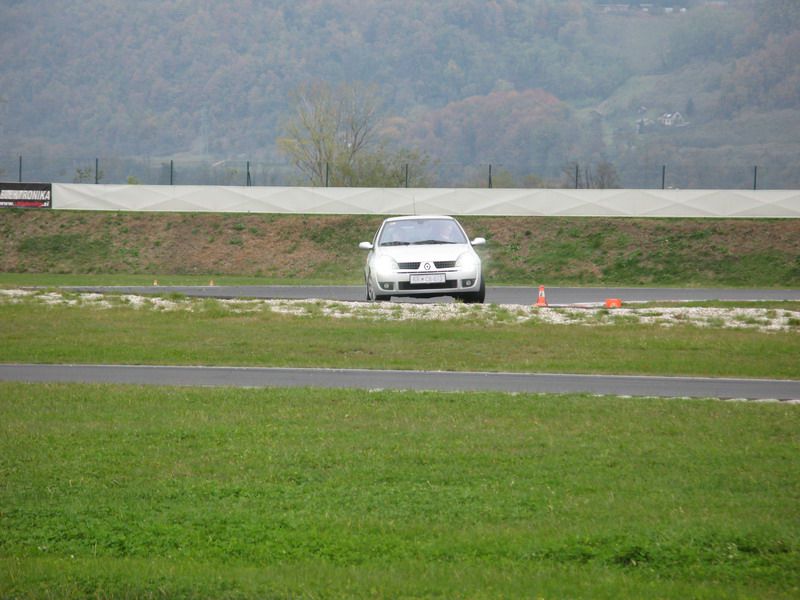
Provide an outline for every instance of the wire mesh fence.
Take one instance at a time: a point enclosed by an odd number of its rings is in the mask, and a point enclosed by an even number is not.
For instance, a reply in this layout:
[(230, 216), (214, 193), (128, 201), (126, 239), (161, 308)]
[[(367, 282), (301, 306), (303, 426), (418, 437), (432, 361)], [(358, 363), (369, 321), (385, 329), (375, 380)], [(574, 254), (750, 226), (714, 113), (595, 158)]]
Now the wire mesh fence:
[(144, 184), (153, 185), (184, 185), (269, 186), (292, 185), (298, 174), (290, 165), (248, 161), (239, 159), (208, 160), (186, 160), (143, 158), (111, 158), (105, 157), (85, 158), (24, 156), (0, 156), (0, 181), (40, 181), (58, 183)]
[[(594, 188), (663, 189), (800, 189), (800, 169), (795, 165), (711, 165), (699, 163), (665, 164), (626, 164), (606, 166), (606, 172), (599, 164), (577, 161), (566, 161), (561, 169), (539, 168), (535, 165), (504, 163), (464, 164), (435, 162), (426, 166), (423, 178), (427, 187), (460, 188)], [(0, 182), (23, 182), (173, 185), (282, 186), (310, 185), (299, 170), (290, 164), (236, 159), (201, 160), (196, 159), (96, 157), (88, 158), (29, 155), (0, 155)], [(409, 180), (408, 165), (403, 165), (406, 176), (390, 183), (384, 187), (401, 187)]]

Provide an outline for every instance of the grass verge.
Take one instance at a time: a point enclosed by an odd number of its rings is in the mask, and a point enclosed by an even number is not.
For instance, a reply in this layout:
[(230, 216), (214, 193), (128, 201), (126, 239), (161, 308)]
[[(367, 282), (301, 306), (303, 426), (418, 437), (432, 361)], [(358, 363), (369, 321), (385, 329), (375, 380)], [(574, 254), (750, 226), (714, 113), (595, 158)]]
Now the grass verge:
[(125, 273), (101, 274), (15, 273), (0, 273), (0, 287), (40, 287), (99, 286), (151, 286), (155, 280), (161, 286), (207, 286), (212, 282), (216, 286), (299, 285), (364, 285), (355, 275), (348, 280), (338, 282), (320, 278), (273, 278), (249, 276), (217, 275), (131, 274)]
[(572, 396), (379, 392), (331, 390), (243, 390), (84, 385), (4, 384), (0, 384), (0, 595), (12, 597), (525, 597), (796, 597), (800, 584), (800, 481), (797, 406)]
[[(202, 284), (213, 278), (246, 276), (263, 281), (297, 280), (336, 283), (361, 283), (364, 256), (357, 243), (372, 239), (383, 217), (371, 215), (305, 215), (57, 211), (4, 210), (0, 222), (0, 272), (16, 273), (97, 275), (88, 284), (109, 281), (106, 274), (124, 275), (148, 283), (160, 276), (197, 277)], [(487, 279), (491, 284), (604, 285), (791, 287), (800, 286), (800, 219), (683, 219), (466, 216), (460, 219), (470, 237), (483, 236), (490, 242), (480, 250)]]
[(552, 372), (800, 378), (800, 338), (795, 330), (769, 333), (743, 329), (727, 329), (679, 325), (668, 328), (638, 323), (626, 318), (607, 326), (545, 324), (534, 321), (519, 323), (497, 307), (497, 320), (418, 321), (359, 319), (341, 319), (323, 316), (321, 307), (310, 301), (299, 316), (278, 315), (267, 308), (253, 313), (236, 313), (215, 300), (200, 301), (195, 311), (167, 311), (122, 304), (123, 298), (106, 310), (91, 306), (49, 306), (27, 302), (0, 305), (1, 362), (155, 364), (272, 366), (537, 372)]

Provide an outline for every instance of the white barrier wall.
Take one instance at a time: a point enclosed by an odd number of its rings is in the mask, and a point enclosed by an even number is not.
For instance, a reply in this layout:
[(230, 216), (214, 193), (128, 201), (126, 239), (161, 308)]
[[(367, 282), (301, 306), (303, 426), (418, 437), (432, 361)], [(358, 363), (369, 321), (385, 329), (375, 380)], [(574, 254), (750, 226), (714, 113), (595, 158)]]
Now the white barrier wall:
[(53, 184), (52, 205), (54, 209), (127, 211), (296, 213), (305, 214), (431, 214), (517, 216), (649, 217), (800, 218), (800, 190), (631, 190), (621, 189), (599, 190), (531, 189), (453, 189), (250, 187)]

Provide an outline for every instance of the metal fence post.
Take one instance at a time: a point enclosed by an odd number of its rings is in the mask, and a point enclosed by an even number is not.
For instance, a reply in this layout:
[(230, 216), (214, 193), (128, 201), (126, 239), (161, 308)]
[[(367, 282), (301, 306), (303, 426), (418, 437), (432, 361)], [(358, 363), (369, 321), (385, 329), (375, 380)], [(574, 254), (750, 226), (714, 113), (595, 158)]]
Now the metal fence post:
[(579, 163), (576, 163), (575, 168), (575, 189), (579, 189), (579, 172), (580, 166), (579, 168)]
[(22, 183), (22, 165), (23, 159), (21, 155), (19, 157), (19, 183)]
[(407, 162), (405, 165), (405, 187), (408, 188), (409, 186), (409, 165)]
[(246, 183), (247, 187), (250, 187), (251, 185), (250, 163), (250, 162), (251, 161), (247, 161), (246, 166), (246, 173), (247, 171), (246, 178)]
[(491, 188), (493, 187), (492, 176), (492, 166), (493, 165), (489, 164), (489, 169), (488, 188), (492, 189)]
[(173, 185), (173, 178), (174, 168), (173, 159), (171, 159), (170, 162), (170, 185)]
[(754, 166), (753, 188), (754, 191), (757, 190), (758, 172), (758, 166)]
[(95, 158), (95, 184), (99, 184), (99, 158)]
[(662, 165), (662, 176), (661, 189), (664, 190), (665, 188), (665, 179), (666, 169), (666, 165)]

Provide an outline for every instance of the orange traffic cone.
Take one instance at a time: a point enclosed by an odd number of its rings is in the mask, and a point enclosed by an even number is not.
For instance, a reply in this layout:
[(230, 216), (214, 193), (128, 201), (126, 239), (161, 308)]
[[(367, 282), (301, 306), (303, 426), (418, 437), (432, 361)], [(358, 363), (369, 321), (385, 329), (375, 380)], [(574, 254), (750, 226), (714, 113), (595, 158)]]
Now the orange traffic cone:
[(616, 308), (620, 308), (622, 307), (622, 303), (621, 299), (614, 298), (610, 298), (605, 300), (605, 308), (609, 309)]
[(535, 307), (547, 307), (548, 305), (546, 298), (545, 292), (545, 288), (542, 284), (539, 287), (537, 303), (536, 301)]

